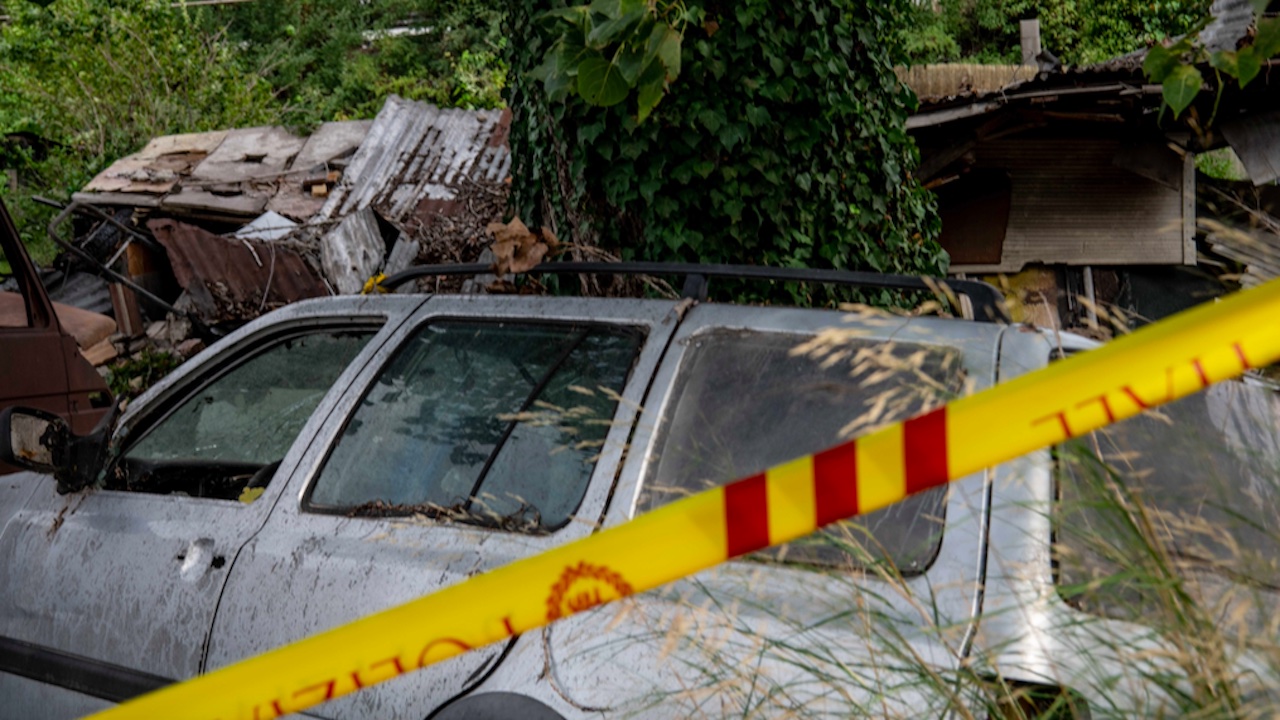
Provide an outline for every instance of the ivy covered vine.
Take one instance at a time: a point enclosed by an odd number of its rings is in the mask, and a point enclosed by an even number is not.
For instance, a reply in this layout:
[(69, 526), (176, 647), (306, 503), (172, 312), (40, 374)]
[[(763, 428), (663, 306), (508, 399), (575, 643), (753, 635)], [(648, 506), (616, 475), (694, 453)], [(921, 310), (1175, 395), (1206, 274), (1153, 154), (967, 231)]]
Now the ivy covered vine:
[[(544, 225), (577, 246), (593, 246), (624, 259), (840, 268), (937, 275), (946, 271), (947, 257), (936, 241), (939, 226), (931, 197), (910, 175), (919, 155), (904, 126), (914, 98), (894, 77), (896, 26), (907, 9), (907, 0), (880, 3), (755, 0), (688, 0), (680, 6), (678, 62), (657, 52), (630, 69), (637, 82), (605, 89), (605, 103), (596, 91), (598, 75), (584, 96), (581, 57), (575, 88), (565, 84), (572, 61), (548, 68), (565, 48), (579, 46), (570, 33), (587, 31), (581, 45), (612, 60), (647, 18), (654, 23), (645, 38), (660, 32), (651, 16), (631, 16), (632, 26), (591, 46), (590, 30), (632, 11), (668, 5), (600, 0), (587, 7), (571, 8), (560, 0), (518, 0), (508, 11), (509, 104), (515, 112), (510, 144), (515, 157), (513, 211), (532, 225)], [(835, 289), (713, 285), (739, 299), (828, 303), (848, 297)], [(664, 83), (665, 95), (653, 100), (653, 85), (640, 80), (656, 66), (679, 80)], [(889, 303), (893, 298), (883, 295), (863, 299)]]

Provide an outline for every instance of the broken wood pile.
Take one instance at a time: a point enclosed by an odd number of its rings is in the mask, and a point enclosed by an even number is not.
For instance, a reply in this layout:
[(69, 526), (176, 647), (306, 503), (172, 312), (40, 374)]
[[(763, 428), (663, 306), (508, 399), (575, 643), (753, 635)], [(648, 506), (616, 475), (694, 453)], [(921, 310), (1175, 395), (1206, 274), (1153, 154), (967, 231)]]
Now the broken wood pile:
[(371, 277), (392, 274), (415, 264), (478, 261), (487, 244), (484, 228), (505, 212), (511, 162), (507, 142), (510, 112), (444, 109), (391, 96), (374, 120), (326, 123), (306, 138), (279, 127), (248, 128), (154, 138), (139, 152), (116, 161), (75, 194), (63, 217), (74, 217), (72, 239), (62, 239), (63, 228), (51, 228), (51, 236), (67, 250), (59, 260), (61, 278), (92, 285), (90, 295), (72, 302), (114, 316), (115, 332), (106, 340), (93, 334), (99, 363), (153, 349), (188, 355), (221, 334), (268, 311), (307, 297), (360, 293)]
[(1211, 207), (1218, 209), (1219, 219), (1201, 218), (1198, 224), (1207, 237), (1210, 247), (1215, 254), (1244, 265), (1239, 281), (1242, 287), (1253, 287), (1280, 276), (1280, 215), (1275, 214), (1280, 208), (1274, 207), (1275, 193), (1268, 194), (1249, 188), (1242, 193), (1233, 190), (1210, 186), (1206, 189), (1214, 202)]

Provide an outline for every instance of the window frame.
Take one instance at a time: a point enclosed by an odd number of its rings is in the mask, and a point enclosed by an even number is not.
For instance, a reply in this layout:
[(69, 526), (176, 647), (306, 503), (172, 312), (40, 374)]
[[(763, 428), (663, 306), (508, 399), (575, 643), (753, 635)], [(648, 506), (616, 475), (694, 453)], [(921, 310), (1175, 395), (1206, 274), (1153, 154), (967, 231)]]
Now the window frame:
[[(195, 396), (231, 372), (292, 338), (331, 332), (368, 332), (367, 341), (348, 365), (340, 373), (327, 393), (333, 392), (338, 380), (377, 340), (378, 335), (386, 330), (391, 318), (383, 313), (358, 316), (302, 317), (283, 322), (261, 332), (253, 333), (235, 344), (220, 348), (218, 354), (184, 372), (185, 364), (167, 379), (135, 399), (111, 438), (97, 484), (100, 491), (134, 495), (154, 495), (158, 494), (103, 486), (108, 474), (116, 472), (130, 451)], [(187, 499), (216, 502), (220, 499), (191, 496)]]
[[(836, 565), (803, 557), (790, 558), (774, 556), (784, 548), (795, 549), (809, 539), (835, 528), (838, 523), (816, 530), (813, 534), (785, 544), (748, 554), (739, 561), (826, 571), (841, 571), (875, 575), (884, 568), (907, 579), (926, 574), (937, 559), (946, 536), (949, 487), (943, 485), (902, 501), (909, 502), (916, 498), (922, 503), (928, 502), (928, 507), (921, 506), (920, 519), (928, 521), (929, 510), (936, 504), (939, 515), (935, 526), (928, 539), (928, 552), (919, 552), (919, 562), (907, 568), (889, 562), (889, 556), (866, 564), (846, 550), (836, 549), (845, 561)], [(682, 354), (670, 390), (673, 399), (663, 411), (656, 428), (650, 454), (654, 459), (640, 479), (637, 509), (651, 512), (675, 500), (653, 504), (644, 502), (648, 489), (662, 465), (662, 455), (674, 431), (674, 421), (692, 379), (691, 372), (701, 350), (694, 341), (691, 347)], [(791, 337), (797, 344), (814, 335), (774, 329), (705, 327), (689, 339), (699, 342), (724, 339), (730, 341), (748, 335), (769, 340)], [(902, 343), (914, 349), (932, 348), (943, 353), (957, 354), (957, 370), (964, 372), (964, 361), (959, 350), (949, 346), (891, 339), (866, 338), (867, 343)], [(863, 531), (869, 541), (877, 541), (871, 529), (864, 526)], [(941, 495), (937, 500), (927, 501), (922, 497), (930, 493)], [(737, 478), (724, 478), (728, 482)]]
[[(300, 496), (298, 509), (301, 514), (336, 516), (373, 520), (411, 517), (414, 513), (390, 511), (376, 514), (354, 512), (359, 506), (329, 506), (312, 502), (313, 494), (347, 429), (383, 375), (410, 347), (410, 343), (433, 325), (444, 323), (463, 323), (477, 325), (514, 325), (526, 327), (557, 327), (587, 329), (600, 327), (632, 334), (639, 341), (618, 394), (622, 396), (633, 379), (652, 334), (650, 327), (640, 320), (628, 321), (624, 319), (573, 319), (502, 314), (496, 315), (471, 315), (459, 313), (441, 313), (427, 316), (409, 328), (399, 340), (397, 346), (382, 358), (375, 371), (361, 389), (350, 410), (336, 427), (334, 434), (316, 463)], [(553, 527), (544, 527), (541, 532), (520, 532), (494, 525), (456, 520), (449, 521), (470, 527), (502, 531), (511, 534), (529, 536), (546, 536), (556, 534), (572, 523), (576, 511), (582, 507), (590, 492), (591, 481), (600, 462), (597, 457), (574, 511), (569, 514), (565, 521)], [(483, 490), (483, 482), (504, 445), (499, 445), (486, 460), (482, 475), (477, 479)], [(618, 402), (613, 410), (615, 419), (622, 408), (623, 402)], [(432, 521), (441, 520), (433, 516)]]

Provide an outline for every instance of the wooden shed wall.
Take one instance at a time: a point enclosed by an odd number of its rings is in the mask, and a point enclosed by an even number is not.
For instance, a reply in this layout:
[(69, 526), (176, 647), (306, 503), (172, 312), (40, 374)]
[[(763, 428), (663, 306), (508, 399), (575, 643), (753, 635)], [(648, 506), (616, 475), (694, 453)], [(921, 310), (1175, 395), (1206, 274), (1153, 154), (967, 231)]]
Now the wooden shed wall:
[[(1011, 207), (999, 265), (956, 265), (953, 272), (1015, 272), (1030, 263), (1082, 265), (1139, 265), (1190, 264), (1196, 261), (1190, 231), (1195, 221), (1183, 213), (1194, 213), (1194, 204), (1184, 203), (1184, 187), (1195, 180), (1183, 172), (1181, 187), (1173, 188), (1116, 166), (1113, 161), (1122, 143), (1116, 139), (1005, 139), (984, 143), (975, 148), (976, 167), (1004, 169), (1009, 174), (1012, 187)], [(1194, 187), (1186, 187), (1187, 197), (1194, 197)]]

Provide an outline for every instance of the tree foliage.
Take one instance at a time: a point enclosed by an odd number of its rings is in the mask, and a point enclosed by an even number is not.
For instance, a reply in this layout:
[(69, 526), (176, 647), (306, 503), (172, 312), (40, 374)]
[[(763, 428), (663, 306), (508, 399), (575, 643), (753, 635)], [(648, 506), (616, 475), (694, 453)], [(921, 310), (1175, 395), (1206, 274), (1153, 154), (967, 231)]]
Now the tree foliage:
[[(614, 65), (628, 51), (624, 38), (648, 37), (641, 31), (609, 38), (598, 28), (614, 19), (615, 0), (572, 9), (554, 0), (522, 0), (509, 11), (510, 104), (517, 112), (511, 138), (515, 160), (514, 211), (533, 224), (549, 225), (563, 238), (598, 246), (623, 258), (846, 268), (933, 274), (943, 273), (948, 259), (935, 240), (938, 226), (930, 195), (909, 176), (918, 154), (904, 127), (912, 97), (893, 74), (895, 27), (906, 7), (904, 0), (886, 3), (743, 0), (733, 3), (690, 1), (682, 11), (678, 78), (660, 102), (644, 98), (646, 68), (660, 67), (668, 74), (676, 62), (640, 57), (629, 74), (636, 79), (634, 98), (613, 88), (600, 97), (592, 86), (582, 93), (584, 58), (562, 62), (564, 48), (578, 49), (587, 20), (563, 22), (564, 17), (590, 18), (601, 59)], [(576, 67), (578, 88), (573, 88), (547, 66)], [(838, 296), (831, 290), (808, 297), (792, 288), (793, 300), (826, 302)], [(767, 299), (768, 291), (728, 288), (744, 299)]]
[(506, 70), (499, 57), (503, 40), (498, 32), (499, 8), (480, 0), (380, 0), (376, 2), (352, 2), (348, 0), (278, 0), (213, 7), (203, 15), (206, 34), (223, 33), (242, 52), (240, 63), (259, 70), (272, 86), (287, 124), (309, 126), (327, 120), (372, 117), (390, 93), (439, 105), (484, 108), (499, 107)]
[(1039, 18), (1043, 46), (1069, 65), (1087, 65), (1125, 54), (1186, 33), (1208, 15), (1210, 0), (993, 0), (938, 0), (936, 10), (929, 4), (913, 5), (911, 22), (902, 24), (899, 33), (913, 63), (951, 62), (1016, 63), (1020, 61), (1020, 19)]
[[(31, 201), (32, 194), (65, 199), (116, 158), (140, 149), (151, 136), (271, 123), (305, 130), (323, 121), (373, 117), (391, 92), (445, 106), (490, 107), (500, 105), (506, 69), (499, 56), (502, 40), (497, 30), (498, 10), (479, 0), (280, 0), (217, 6), (181, 7), (165, 0), (63, 0), (40, 4), (18, 0), (6, 4), (11, 20), (0, 27), (0, 170), (17, 172), (17, 193), (5, 182), (0, 187), (24, 237), (42, 263), (52, 259), (44, 228), (54, 211)], [(5, 141), (17, 133), (24, 142)], [(397, 26), (409, 32), (387, 32)]]
[[(1199, 67), (1208, 63), (1217, 74), (1216, 91), (1219, 97), (1225, 88), (1224, 75), (1233, 80), (1242, 88), (1248, 86), (1259, 73), (1264, 63), (1280, 53), (1280, 18), (1263, 18), (1260, 14), (1265, 2), (1258, 2), (1255, 32), (1250, 42), (1242, 47), (1209, 51), (1194, 34), (1190, 34), (1167, 46), (1156, 45), (1149, 49), (1143, 64), (1143, 70), (1150, 81), (1161, 84), (1164, 103), (1172, 112), (1175, 119), (1196, 100), (1204, 85), (1204, 77)], [(1216, 116), (1217, 102), (1213, 113), (1203, 127), (1212, 125)]]

